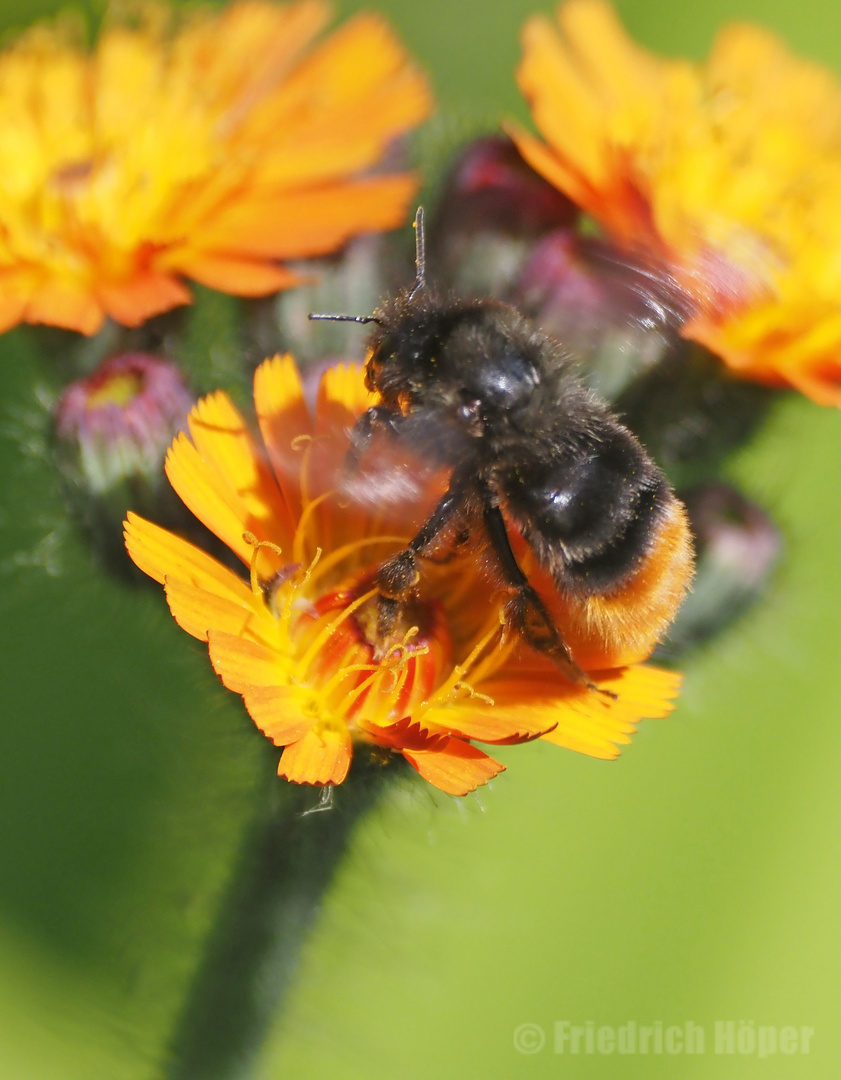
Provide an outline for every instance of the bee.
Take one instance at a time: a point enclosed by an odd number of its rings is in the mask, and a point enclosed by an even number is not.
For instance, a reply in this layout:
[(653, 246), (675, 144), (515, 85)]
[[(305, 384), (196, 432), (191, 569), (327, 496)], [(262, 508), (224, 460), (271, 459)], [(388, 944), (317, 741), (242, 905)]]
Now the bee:
[[(386, 560), (377, 571), (377, 638), (385, 642), (420, 585), (422, 560), (433, 555), (443, 536), (453, 535), (482, 549), (506, 595), (503, 611), (504, 626), (550, 660), (573, 682), (593, 687), (586, 670), (604, 669), (646, 658), (665, 633), (682, 600), (693, 572), (692, 544), (685, 511), (662, 471), (605, 403), (582, 384), (561, 344), (541, 332), (513, 307), (494, 299), (457, 299), (439, 294), (426, 280), (423, 208), (416, 213), (416, 278), (412, 286), (387, 300), (370, 316), (311, 314), (310, 318), (373, 324), (365, 380), (380, 400), (357, 421), (351, 433), (350, 468), (372, 450), (374, 437), (394, 440), (415, 458), (450, 475), (445, 494), (406, 547)], [(523, 552), (533, 570), (523, 570)]]

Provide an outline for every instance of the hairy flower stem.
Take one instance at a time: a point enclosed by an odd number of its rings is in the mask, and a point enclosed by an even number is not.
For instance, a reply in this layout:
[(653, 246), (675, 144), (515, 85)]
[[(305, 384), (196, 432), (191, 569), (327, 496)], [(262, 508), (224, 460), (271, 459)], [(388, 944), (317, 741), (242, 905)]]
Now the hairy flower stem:
[(318, 789), (280, 784), (275, 776), (270, 778), (274, 795), (267, 795), (268, 810), (256, 821), (219, 912), (218, 919), (171, 1042), (170, 1059), (164, 1074), (168, 1080), (241, 1080), (252, 1076), (266, 1035), (282, 999), (294, 980), (302, 947), (359, 819), (373, 806), (389, 781), (404, 770), (357, 763), (347, 781), (335, 792), (328, 808), (311, 813), (319, 804)]

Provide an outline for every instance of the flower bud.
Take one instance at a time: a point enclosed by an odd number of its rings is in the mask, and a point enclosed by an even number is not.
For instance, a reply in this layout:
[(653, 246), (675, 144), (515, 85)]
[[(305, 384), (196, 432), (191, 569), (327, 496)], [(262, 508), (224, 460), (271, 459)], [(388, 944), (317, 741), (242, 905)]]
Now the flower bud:
[(764, 593), (782, 551), (782, 539), (777, 528), (764, 511), (734, 488), (719, 482), (698, 485), (682, 493), (696, 540), (697, 570), (692, 592), (688, 596), (670, 632), (666, 652), (677, 651), (699, 643), (712, 636), (743, 613)]
[(571, 229), (559, 229), (542, 238), (532, 250), (516, 282), (512, 302), (531, 317), (548, 333), (556, 337), (574, 356), (587, 359), (581, 375), (606, 399), (613, 400), (628, 384), (659, 361), (677, 343), (677, 333), (687, 314), (684, 299), (675, 283), (662, 270), (622, 252), (603, 240), (582, 236)]
[(579, 213), (571, 202), (527, 165), (507, 136), (491, 136), (470, 142), (457, 158), (448, 175), (429, 229), (430, 262), (434, 265), (436, 280), (445, 282), (459, 291), (474, 295), (501, 295), (510, 285), (534, 240), (545, 232), (573, 222)]
[(162, 516), (157, 500), (171, 502), (168, 486), (163, 483), (163, 460), (175, 434), (183, 427), (193, 399), (178, 368), (170, 362), (143, 353), (133, 352), (116, 355), (100, 364), (92, 374), (66, 387), (55, 409), (56, 454), (70, 507), (94, 535), (96, 547), (107, 552), (110, 548), (109, 537), (114, 540), (114, 551), (119, 541), (119, 525), (128, 506), (141, 503), (160, 520)]
[(94, 494), (103, 495), (128, 478), (141, 477), (150, 482), (157, 482), (165, 453), (174, 435), (183, 425), (193, 400), (178, 369), (170, 363), (142, 353), (124, 353), (106, 360), (89, 376), (70, 385), (61, 396), (56, 412), (56, 433), (68, 457), (74, 457), (78, 479)]

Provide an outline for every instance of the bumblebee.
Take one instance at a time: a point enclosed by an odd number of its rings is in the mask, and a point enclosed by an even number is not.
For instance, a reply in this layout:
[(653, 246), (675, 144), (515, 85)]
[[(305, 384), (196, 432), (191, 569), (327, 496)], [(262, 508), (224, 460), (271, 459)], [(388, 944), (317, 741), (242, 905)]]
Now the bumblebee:
[(581, 383), (565, 350), (512, 307), (494, 299), (453, 299), (438, 294), (426, 281), (422, 208), (416, 216), (416, 279), (411, 287), (383, 303), (372, 316), (314, 315), (310, 318), (372, 323), (365, 385), (380, 397), (353, 428), (351, 457), (358, 460), (370, 451), (374, 437), (395, 440), (413, 457), (449, 472), (448, 489), (406, 548), (384, 562), (376, 575), (379, 643), (385, 642), (420, 583), (420, 560), (433, 554), (445, 535), (479, 546), (506, 594), (504, 624), (576, 682), (591, 685), (585, 670), (602, 670), (646, 658), (662, 637), (681, 603), (693, 571), (692, 545), (685, 511), (661, 470), (607, 405)]

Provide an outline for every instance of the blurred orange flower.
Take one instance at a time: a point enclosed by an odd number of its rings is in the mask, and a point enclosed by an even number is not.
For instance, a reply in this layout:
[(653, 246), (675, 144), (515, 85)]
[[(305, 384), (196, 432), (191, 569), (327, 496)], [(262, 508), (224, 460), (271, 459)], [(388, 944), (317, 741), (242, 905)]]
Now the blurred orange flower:
[[(278, 773), (293, 782), (324, 785), (343, 782), (355, 751), (402, 755), (430, 783), (450, 794), (466, 794), (502, 771), (504, 766), (473, 743), (512, 744), (540, 737), (599, 758), (614, 758), (640, 718), (668, 715), (680, 681), (676, 674), (640, 665), (589, 673), (606, 694), (567, 681), (548, 660), (501, 633), (500, 614), (505, 597), (489, 602), (488, 586), (476, 559), (425, 562), (418, 600), (408, 608), (392, 643), (377, 643), (374, 576), (382, 560), (404, 547), (414, 531), (398, 498), (355, 500), (334, 490), (349, 448), (347, 432), (373, 399), (365, 390), (362, 368), (337, 367), (325, 373), (311, 419), (295, 364), (289, 356), (268, 360), (255, 372), (254, 399), (264, 450), (228, 397), (220, 391), (200, 401), (189, 416), (189, 433), (178, 436), (167, 459), (167, 476), (181, 499), (251, 570), (248, 581), (187, 541), (130, 513), (126, 526), (127, 549), (137, 566), (164, 585), (171, 612), (183, 630), (208, 643), (211, 662), (226, 687), (240, 694), (257, 727), (283, 750)], [(442, 490), (432, 481), (412, 510), (421, 520)]]
[(417, 183), (407, 174), (371, 174), (391, 141), (422, 120), (431, 110), (426, 83), (380, 17), (361, 14), (319, 44), (313, 42), (330, 18), (324, 0), (307, 0), (281, 5), (264, 0), (241, 0), (218, 12), (194, 11), (170, 34), (168, 10), (155, 3), (141, 4), (135, 24), (109, 19), (91, 56), (82, 51), (67, 24), (37, 26), (0, 54), (0, 332), (22, 321), (47, 323), (93, 334), (107, 316), (129, 326), (190, 300), (184, 276), (219, 290), (246, 296), (265, 295), (295, 283), (294, 273), (276, 261), (324, 254), (359, 232), (393, 228), (403, 220)]
[(721, 31), (705, 64), (659, 58), (635, 45), (605, 0), (570, 0), (557, 11), (560, 30), (542, 16), (526, 23), (519, 81), (545, 143), (519, 129), (511, 133), (530, 164), (594, 217), (619, 245), (661, 259), (690, 297), (694, 312), (682, 333), (720, 355), (738, 374), (773, 385), (790, 385), (822, 403), (841, 405), (841, 213), (841, 84), (829, 73), (792, 55), (771, 33), (750, 24), (732, 24)]

